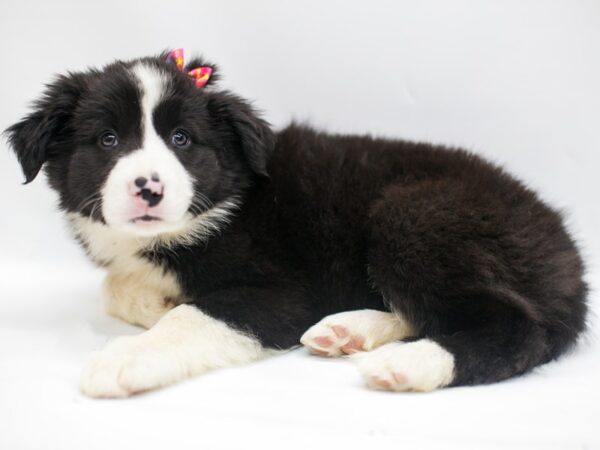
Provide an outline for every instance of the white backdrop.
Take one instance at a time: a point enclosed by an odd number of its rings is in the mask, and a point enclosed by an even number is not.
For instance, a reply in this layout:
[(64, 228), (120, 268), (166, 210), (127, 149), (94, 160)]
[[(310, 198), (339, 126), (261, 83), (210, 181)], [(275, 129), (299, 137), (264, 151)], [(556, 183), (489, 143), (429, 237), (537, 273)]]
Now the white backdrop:
[[(464, 146), (501, 163), (541, 193), (544, 199), (564, 210), (589, 264), (591, 283), (596, 284), (600, 251), (600, 213), (596, 196), (600, 194), (600, 7), (599, 1), (461, 0), (383, 1), (172, 1), (103, 0), (99, 1), (4, 1), (0, 3), (0, 129), (19, 120), (53, 74), (103, 64), (117, 58), (132, 58), (179, 46), (200, 53), (221, 66), (222, 84), (253, 100), (269, 121), (279, 128), (295, 117), (331, 131), (362, 132)], [(52, 194), (41, 177), (25, 187), (16, 160), (2, 141), (0, 152), (0, 327), (0, 394), (22, 405), (18, 409), (0, 405), (0, 425), (4, 414), (11, 417), (13, 434), (0, 434), (1, 448), (35, 448), (36, 434), (17, 437), (31, 413), (19, 398), (23, 394), (39, 412), (59, 410), (78, 424), (71, 440), (60, 439), (61, 449), (85, 441), (87, 432), (98, 442), (113, 443), (62, 401), (83, 402), (91, 408), (94, 420), (106, 420), (107, 411), (79, 397), (76, 390), (77, 371), (86, 353), (114, 333), (135, 331), (103, 318), (96, 293), (101, 274), (90, 266), (69, 237)], [(569, 417), (544, 416), (535, 427), (515, 434), (515, 443), (565, 445), (598, 443), (587, 416), (600, 403), (599, 392), (590, 375), (599, 376), (598, 364), (592, 362), (598, 348), (593, 337), (580, 353), (556, 367), (567, 374), (559, 383), (538, 392), (541, 400), (575, 384), (592, 390), (580, 396), (559, 395), (556, 404), (545, 405), (545, 415), (568, 404), (585, 417), (573, 420), (572, 428), (563, 428)], [(315, 399), (342, 385), (331, 378), (341, 368), (293, 354), (276, 363), (239, 372), (260, 378), (266, 373), (290, 376), (289, 370), (313, 371), (324, 390)], [(465, 448), (466, 443), (503, 444), (499, 428), (489, 424), (486, 433), (474, 439), (442, 418), (435, 424), (445, 431), (430, 441)], [(234, 422), (252, 436), (251, 430), (271, 429), (275, 422), (294, 435), (307, 436), (309, 427), (290, 413), (298, 407), (287, 404), (284, 423), (258, 420), (252, 427), (244, 415)], [(368, 410), (371, 399), (356, 381), (352, 391), (339, 391), (337, 401)], [(466, 400), (455, 392), (438, 394), (441, 404), (409, 398), (413, 409), (451, 406)], [(174, 390), (133, 401), (124, 408), (170, 405)], [(378, 422), (375, 410), (372, 423), (390, 423), (375, 433), (381, 446), (395, 439), (393, 422)], [(52, 375), (46, 383), (54, 396), (42, 395), (28, 383), (39, 385), (39, 366)], [(331, 430), (352, 429), (337, 415)], [(257, 381), (257, 402), (271, 405), (260, 392), (265, 386)], [(61, 428), (48, 425), (47, 434), (36, 435), (42, 442)], [(495, 403), (495, 390), (474, 390)], [(516, 382), (517, 393), (527, 381), (537, 389), (536, 379)], [(111, 406), (110, 414), (118, 418), (123, 411)], [(504, 401), (507, 421), (513, 407)], [(423, 442), (423, 435), (414, 432), (415, 442)], [(335, 438), (324, 430), (319, 439)], [(254, 411), (258, 417), (272, 417), (266, 412)], [(418, 421), (416, 430), (431, 430)], [(241, 408), (233, 397), (229, 408)], [(354, 374), (352, 367), (347, 366), (343, 374)], [(225, 405), (218, 394), (212, 401)], [(303, 388), (290, 382), (290, 390)], [(3, 438), (13, 445), (1, 446)], [(401, 404), (407, 397), (393, 399)]]

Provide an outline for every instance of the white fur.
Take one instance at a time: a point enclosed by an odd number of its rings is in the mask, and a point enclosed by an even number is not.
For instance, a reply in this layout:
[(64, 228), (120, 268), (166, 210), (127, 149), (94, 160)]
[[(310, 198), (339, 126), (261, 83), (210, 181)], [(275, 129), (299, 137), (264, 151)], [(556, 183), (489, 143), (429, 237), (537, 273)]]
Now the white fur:
[(385, 345), (369, 353), (359, 353), (352, 357), (358, 364), (358, 368), (369, 386), (376, 389), (398, 391), (414, 391), (427, 392), (446, 386), (451, 383), (454, 377), (454, 356), (434, 341), (423, 339), (416, 342), (406, 343), (394, 342)]
[[(300, 340), (302, 344), (324, 356), (339, 356), (350, 351), (358, 349), (346, 347), (352, 341), (361, 343), (359, 350), (368, 351), (386, 343), (403, 339), (412, 335), (412, 330), (410, 325), (403, 317), (398, 314), (374, 310), (365, 309), (334, 314), (326, 317), (306, 331)], [(341, 334), (335, 331), (336, 327), (340, 327), (347, 332)]]
[[(102, 190), (102, 211), (106, 222), (114, 228), (121, 229), (141, 236), (175, 231), (184, 227), (189, 216), (187, 213), (193, 197), (193, 179), (174, 154), (156, 132), (152, 119), (153, 111), (165, 93), (166, 82), (159, 72), (143, 64), (137, 64), (132, 70), (133, 77), (137, 78), (142, 92), (142, 118), (143, 136), (142, 147), (119, 159), (112, 169)], [(164, 187), (164, 197), (156, 209), (163, 221), (147, 223), (143, 225), (131, 223), (132, 197), (130, 186), (137, 177), (151, 178), (152, 173), (157, 173)]]
[(137, 336), (120, 337), (113, 340), (102, 350), (93, 354), (84, 372), (81, 384), (82, 392), (91, 397), (122, 397), (168, 385), (213, 369), (242, 364), (260, 359), (274, 352), (263, 348), (257, 340), (232, 329), (222, 322), (205, 315), (195, 307), (188, 305), (179, 305), (170, 311), (151, 329)]
[(67, 217), (70, 225), (77, 238), (83, 241), (92, 260), (101, 265), (116, 266), (117, 270), (127, 270), (131, 263), (131, 257), (144, 250), (150, 250), (155, 247), (169, 247), (175, 245), (189, 245), (206, 239), (212, 235), (219, 232), (223, 225), (229, 223), (231, 217), (239, 205), (239, 201), (235, 196), (218, 203), (210, 209), (194, 217), (190, 216), (182, 227), (176, 231), (166, 232), (153, 236), (136, 236), (124, 230), (107, 225), (89, 218), (78, 213), (68, 213)]
[(174, 233), (167, 233), (152, 237), (133, 236), (125, 231), (113, 228), (76, 213), (71, 213), (67, 216), (76, 236), (83, 242), (92, 260), (108, 269), (108, 274), (103, 287), (104, 300), (107, 312), (111, 315), (129, 323), (149, 328), (165, 313), (178, 303), (184, 301), (177, 281), (174, 275), (162, 268), (139, 256), (140, 252), (151, 249), (155, 246), (168, 246), (176, 244), (189, 244), (206, 238), (211, 234), (219, 231), (220, 227), (227, 222), (237, 204), (235, 198), (218, 204), (211, 209), (189, 220), (185, 227)]
[(115, 272), (109, 272), (103, 284), (103, 294), (107, 313), (128, 323), (148, 328), (152, 327), (165, 313), (183, 301), (180, 289), (176, 279), (172, 274), (139, 258), (135, 262), (135, 267), (130, 267), (131, 271)]

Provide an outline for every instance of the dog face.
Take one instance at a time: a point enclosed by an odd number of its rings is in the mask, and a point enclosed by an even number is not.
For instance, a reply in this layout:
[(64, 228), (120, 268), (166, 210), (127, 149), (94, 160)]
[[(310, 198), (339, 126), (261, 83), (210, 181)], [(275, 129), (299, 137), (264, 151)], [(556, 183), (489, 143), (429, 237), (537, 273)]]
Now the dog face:
[[(70, 74), (58, 78), (35, 105), (32, 113), (7, 130), (9, 141), (18, 156), (28, 184), (44, 166), (51, 186), (59, 192), (61, 208), (65, 211), (129, 234), (149, 236), (178, 232), (209, 213), (216, 205), (233, 202), (258, 177), (267, 175), (266, 166), (274, 139), (268, 124), (258, 117), (247, 102), (227, 92), (217, 91), (210, 85), (201, 89), (182, 71), (167, 63), (164, 54), (157, 57), (114, 63), (102, 69)], [(200, 65), (200, 60), (192, 60), (187, 67)]]

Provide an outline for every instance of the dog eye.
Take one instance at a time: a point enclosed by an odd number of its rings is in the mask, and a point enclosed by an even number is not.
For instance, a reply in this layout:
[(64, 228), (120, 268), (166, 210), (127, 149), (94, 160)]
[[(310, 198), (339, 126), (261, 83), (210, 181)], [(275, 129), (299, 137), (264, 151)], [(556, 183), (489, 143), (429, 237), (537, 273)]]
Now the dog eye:
[(179, 129), (174, 132), (171, 137), (171, 141), (173, 145), (177, 147), (182, 148), (186, 147), (190, 142), (190, 138), (188, 133), (186, 131), (182, 130)]
[(100, 136), (99, 141), (100, 145), (103, 147), (108, 148), (112, 148), (117, 146), (118, 144), (118, 139), (115, 133), (111, 132), (105, 132)]

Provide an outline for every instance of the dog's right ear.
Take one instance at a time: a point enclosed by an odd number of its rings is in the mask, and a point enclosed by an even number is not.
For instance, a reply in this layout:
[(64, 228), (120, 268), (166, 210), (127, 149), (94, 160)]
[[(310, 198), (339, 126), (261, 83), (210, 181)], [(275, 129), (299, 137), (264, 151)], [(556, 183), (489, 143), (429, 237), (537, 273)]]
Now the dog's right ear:
[(78, 100), (85, 89), (85, 75), (78, 73), (59, 77), (52, 83), (48, 85), (42, 97), (34, 103), (32, 112), (17, 123), (5, 130), (10, 145), (15, 152), (20, 163), (25, 177), (25, 184), (34, 180), (45, 162), (64, 145), (70, 133), (69, 124)]

